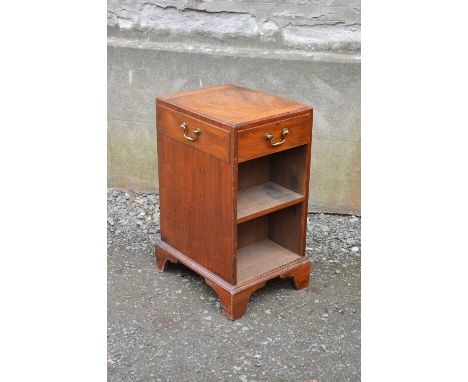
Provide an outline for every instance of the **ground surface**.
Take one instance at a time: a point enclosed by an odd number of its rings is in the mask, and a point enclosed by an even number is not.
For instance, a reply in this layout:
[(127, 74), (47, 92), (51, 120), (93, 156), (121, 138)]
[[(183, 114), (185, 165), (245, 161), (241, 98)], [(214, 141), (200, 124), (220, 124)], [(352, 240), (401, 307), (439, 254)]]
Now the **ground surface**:
[(360, 381), (360, 219), (356, 217), (318, 214), (309, 215), (307, 254), (312, 260), (311, 287), (297, 292), (289, 279), (274, 279), (253, 295), (244, 317), (236, 321), (230, 321), (222, 314), (216, 294), (198, 275), (181, 265), (170, 265), (167, 272), (161, 274), (154, 264), (154, 245), (159, 239), (159, 200), (157, 195), (115, 191), (110, 190), (108, 197), (108, 381)]

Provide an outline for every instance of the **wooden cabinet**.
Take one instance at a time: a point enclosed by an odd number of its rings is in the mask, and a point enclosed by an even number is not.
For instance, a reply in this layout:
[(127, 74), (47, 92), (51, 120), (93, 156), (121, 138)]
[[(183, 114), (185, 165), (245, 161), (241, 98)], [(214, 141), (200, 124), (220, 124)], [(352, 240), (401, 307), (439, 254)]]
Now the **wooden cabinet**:
[(240, 318), (245, 312), (248, 301), (253, 292), (275, 277), (292, 277), (295, 287), (299, 289), (309, 286), (310, 262), (305, 255), (305, 247), (312, 124), (312, 111), (311, 107), (256, 91), (229, 84), (158, 97), (156, 101), (158, 160), (159, 168), (161, 241), (156, 247), (156, 262), (162, 272), (167, 262), (180, 262), (200, 274), (219, 296), (223, 312), (231, 319)]

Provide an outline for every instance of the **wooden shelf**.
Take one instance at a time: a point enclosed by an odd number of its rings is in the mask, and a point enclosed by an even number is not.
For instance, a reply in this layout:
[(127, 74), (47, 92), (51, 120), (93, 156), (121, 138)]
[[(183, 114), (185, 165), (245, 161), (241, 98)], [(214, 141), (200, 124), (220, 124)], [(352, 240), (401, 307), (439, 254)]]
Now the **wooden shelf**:
[(304, 196), (290, 190), (275, 183), (269, 181), (269, 182), (239, 190), (238, 194), (237, 209), (237, 222), (240, 223), (272, 212), (301, 202), (304, 200)]
[(263, 274), (281, 266), (301, 258), (302, 257), (293, 252), (270, 240), (266, 239), (244, 247), (238, 250), (237, 265), (237, 283), (239, 284), (255, 277)]

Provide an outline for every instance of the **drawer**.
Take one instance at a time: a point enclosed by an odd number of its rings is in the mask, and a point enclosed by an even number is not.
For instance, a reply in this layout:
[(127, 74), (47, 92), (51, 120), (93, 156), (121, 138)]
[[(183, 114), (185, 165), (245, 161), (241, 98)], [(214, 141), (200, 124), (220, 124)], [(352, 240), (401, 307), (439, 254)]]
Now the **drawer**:
[[(309, 143), (311, 131), (311, 117), (309, 115), (260, 126), (238, 132), (238, 162), (246, 161), (255, 158), (268, 155), (280, 151)], [(270, 134), (271, 140), (266, 139), (266, 134)], [(287, 135), (282, 134), (287, 128)]]
[[(157, 108), (157, 131), (170, 137), (182, 143), (192, 146), (192, 147), (224, 161), (229, 162), (230, 144), (230, 133), (227, 131), (209, 124), (158, 105)], [(193, 132), (198, 129), (200, 133), (196, 137)], [(180, 127), (183, 123), (186, 127), (185, 131)]]

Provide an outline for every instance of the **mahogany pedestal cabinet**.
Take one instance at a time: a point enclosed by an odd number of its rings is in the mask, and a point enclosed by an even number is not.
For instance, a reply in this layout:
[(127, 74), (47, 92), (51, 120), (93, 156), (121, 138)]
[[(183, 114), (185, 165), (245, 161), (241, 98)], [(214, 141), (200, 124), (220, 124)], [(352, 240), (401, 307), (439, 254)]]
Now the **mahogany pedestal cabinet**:
[(232, 320), (243, 316), (251, 295), (274, 277), (292, 277), (294, 286), (299, 289), (309, 286), (310, 262), (305, 255), (305, 249), (312, 126), (312, 107), (230, 84), (158, 97), (156, 101), (158, 165), (159, 174), (161, 241), (156, 247), (156, 264), (162, 272), (168, 262), (180, 262), (202, 276), (218, 295), (225, 315)]

